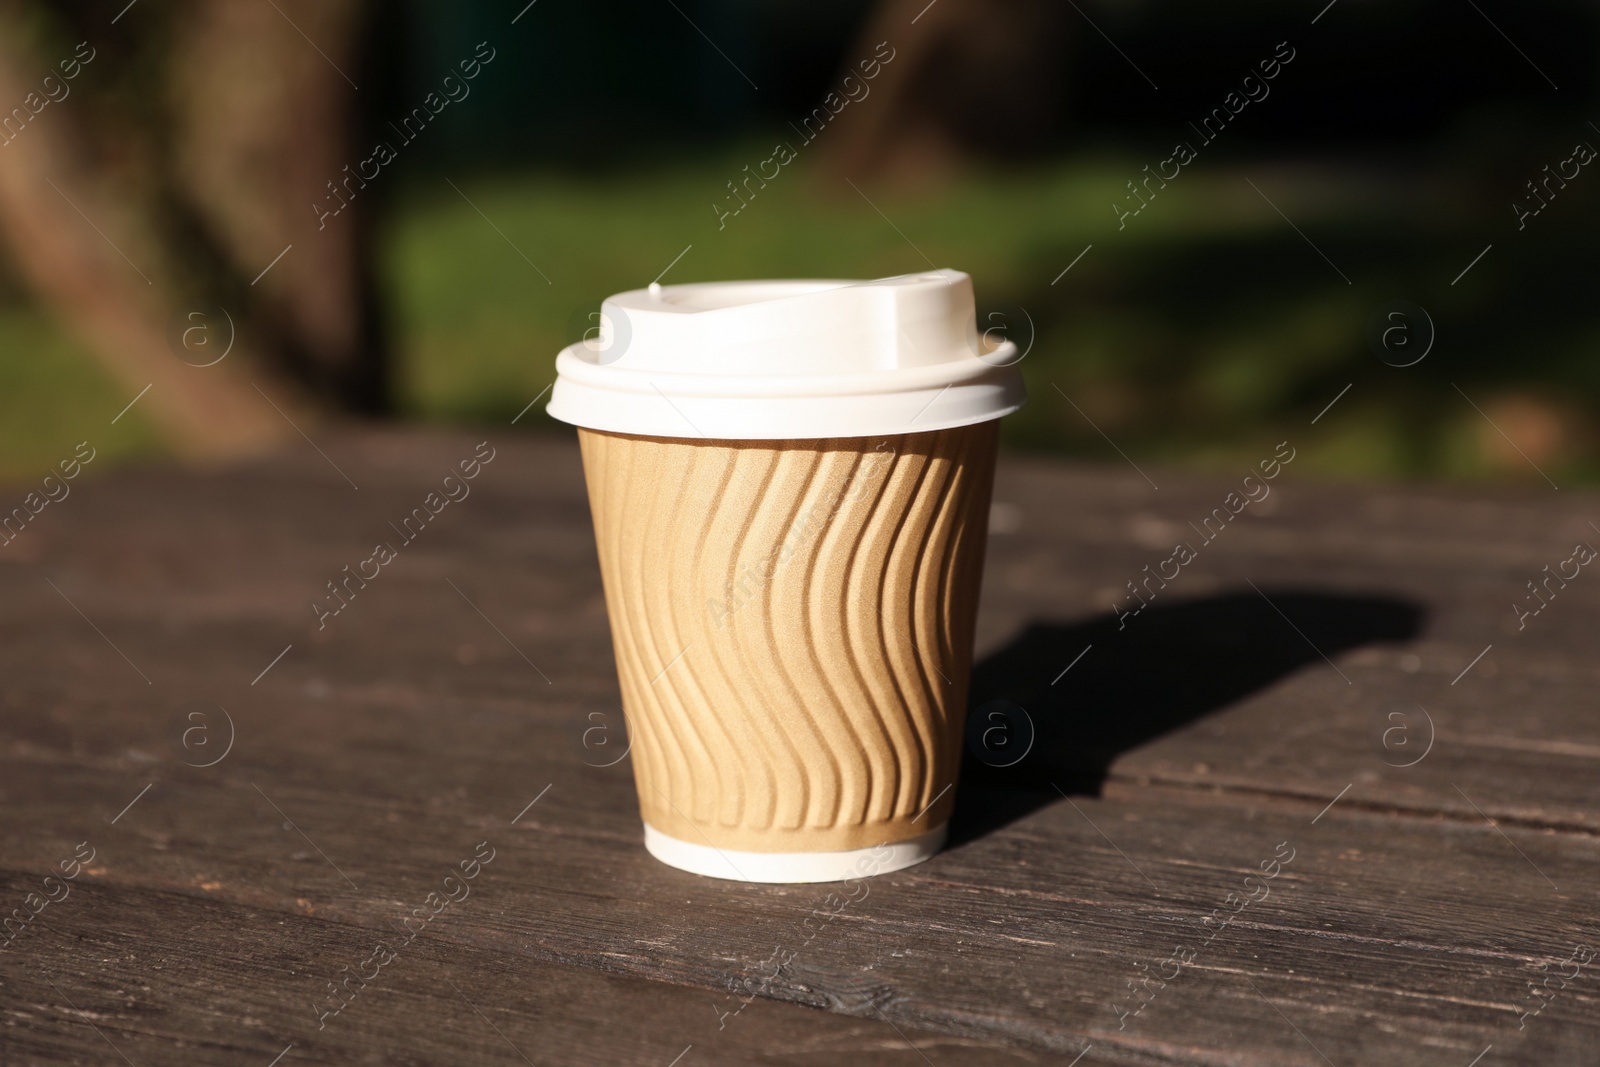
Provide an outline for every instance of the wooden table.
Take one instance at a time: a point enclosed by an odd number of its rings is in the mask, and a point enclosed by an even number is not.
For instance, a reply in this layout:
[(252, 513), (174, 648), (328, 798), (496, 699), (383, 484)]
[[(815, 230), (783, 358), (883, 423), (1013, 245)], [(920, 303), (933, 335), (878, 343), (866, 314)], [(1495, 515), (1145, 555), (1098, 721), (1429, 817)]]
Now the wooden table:
[[(1240, 479), (1134, 469), (1003, 460), (980, 626), (974, 705), (1005, 698), (1024, 709), (1036, 737), (1026, 759), (968, 759), (951, 848), (923, 866), (873, 879), (856, 901), (827, 886), (754, 885), (695, 878), (644, 853), (628, 760), (623, 724), (578, 457), (570, 441), (485, 433), (346, 432), (256, 465), (199, 473), (156, 467), (83, 477), (0, 552), (4, 612), (0, 878), (13, 936), (0, 956), (0, 1064), (793, 1064), (1593, 1064), (1600, 1061), (1598, 717), (1600, 576), (1583, 569), (1520, 627), (1512, 605), (1583, 541), (1600, 546), (1600, 500), (1582, 492), (1310, 485), (1290, 467), (1138, 615), (1118, 622), (1109, 607), (1224, 500)], [(497, 452), (475, 481), (320, 629), (310, 605), (487, 436)]]

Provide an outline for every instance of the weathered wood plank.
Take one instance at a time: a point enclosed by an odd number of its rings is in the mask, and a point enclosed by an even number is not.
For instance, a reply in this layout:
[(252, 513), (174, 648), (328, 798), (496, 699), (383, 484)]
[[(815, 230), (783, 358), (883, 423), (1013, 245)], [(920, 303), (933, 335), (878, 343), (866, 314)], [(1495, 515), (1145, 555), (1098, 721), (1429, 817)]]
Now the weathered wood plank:
[[(1100, 593), (1138, 575), (1179, 517), (1218, 504), (1231, 482), (1161, 475), (1160, 503), (1136, 475), (1019, 463), (1003, 467), (998, 498), (1021, 508), (1020, 528), (995, 535), (982, 620), (981, 695), (1018, 699), (1038, 726), (1037, 751), (1010, 769), (972, 765), (959, 808), (958, 847), (921, 868), (880, 879), (809, 941), (803, 923), (832, 887), (752, 887), (702, 880), (660, 866), (642, 852), (627, 763), (600, 770), (622, 741), (606, 626), (575, 451), (559, 441), (505, 443), (472, 489), (320, 631), (308, 604), (477, 442), (452, 435), (366, 435), (328, 441), (359, 493), (311, 453), (203, 477), (150, 470), (85, 484), (27, 531), (26, 551), (0, 561), (0, 803), (23, 816), (0, 826), (0, 867), (18, 894), (85, 837), (105, 846), (104, 909), (140, 909), (175, 961), (251, 937), (252, 921), (328, 923), (285, 951), (303, 967), (318, 937), (369, 937), (398, 920), (479, 840), (507, 841), (481, 889), (439, 932), (439, 959), (417, 969), (417, 998), (380, 1013), (405, 1041), (368, 1036), (324, 1053), (330, 1063), (375, 1053), (433, 1063), (451, 1056), (419, 1038), (443, 974), (460, 967), (626, 983), (607, 994), (641, 1022), (715, 1013), (708, 1003), (779, 950), (798, 952), (730, 1029), (760, 1007), (816, 1020), (854, 1014), (878, 1027), (830, 1049), (879, 1049), (889, 1018), (941, 1062), (1067, 1061), (1092, 1042), (1084, 1063), (1323, 1062), (1389, 1061), (1464, 1064), (1491, 1042), (1508, 1061), (1576, 1063), (1597, 1038), (1590, 970), (1517, 1031), (1534, 968), (1594, 942), (1594, 675), (1584, 636), (1600, 602), (1580, 578), (1512, 640), (1498, 598), (1592, 507), (1592, 498), (1397, 494), (1276, 482), (1274, 515), (1245, 514), (1144, 614), (1119, 631)], [(1301, 851), (1272, 887), (1133, 1018), (1127, 982), (1171, 953), (1282, 839)], [(1421, 763), (1382, 734), (1390, 701), (1419, 701), (1434, 714), (1439, 737)], [(612, 1036), (604, 1017), (571, 1009), (548, 1057), (577, 1063), (580, 1022)], [(228, 911), (216, 921), (154, 919), (177, 897)], [(162, 1060), (179, 1058), (176, 1022), (154, 1036)], [(138, 930), (132, 918), (106, 921), (108, 946)], [(234, 749), (211, 769), (227, 731), (220, 705), (238, 730)], [(1497, 647), (1454, 687), (1449, 682), (1491, 640)], [(776, 1055), (803, 1048), (774, 1020)], [(37, 1025), (44, 1041), (64, 1034), (60, 1012)], [(186, 1010), (154, 994), (147, 1005), (178, 1020)], [(613, 1035), (626, 1059), (643, 1029)], [(552, 789), (512, 827), (510, 819), (548, 784)], [(190, 943), (174, 932), (187, 922), (207, 933)], [(921, 1063), (903, 1043), (880, 1054)]]
[[(1053, 774), (1324, 796), (1412, 757), (1428, 726), (1413, 707), (1405, 732), (1388, 715), (1420, 704), (1432, 716), (1439, 743), (1389, 803), (1473, 814), (1451, 781), (1470, 776), (1493, 817), (1600, 829), (1586, 784), (1600, 746), (1600, 718), (1588, 712), (1600, 671), (1584, 644), (1600, 617), (1600, 581), (1575, 580), (1527, 629), (1508, 636), (1511, 597), (1549, 561), (1546, 550), (1583, 536), (1592, 500), (1579, 494), (1421, 495), (1277, 482), (1267, 516), (1248, 508), (1126, 631), (1104, 610), (1118, 584), (1141, 576), (1154, 551), (1237, 488), (1227, 479), (1169, 482), (1160, 499), (1135, 475), (1012, 461), (1001, 470), (1002, 515), (1019, 529), (994, 536), (981, 629), (985, 660), (976, 696), (1009, 695), (1029, 710), (1041, 735), (1034, 755), (1005, 778), (1038, 792)], [(0, 567), (19, 685), (56, 654), (78, 675), (108, 656), (41, 578), (52, 577), (139, 664), (145, 644), (175, 639), (251, 678), (287, 643), (327, 642), (378, 673), (404, 657), (431, 666), (402, 690), (532, 694), (529, 674), (497, 669), (516, 656), (444, 579), (455, 581), (560, 687), (547, 695), (615, 695), (605, 623), (576, 457), (562, 442), (504, 443), (465, 501), (446, 513), (325, 630), (315, 628), (310, 602), (400, 516), (474, 444), (469, 438), (384, 435), (331, 444), (367, 487), (357, 494), (313, 454), (202, 479), (152, 471), (87, 486), (28, 531), (38, 569)], [(1456, 685), (1449, 684), (1491, 642), (1497, 645)], [(187, 663), (162, 684), (193, 681)], [(1059, 674), (1089, 644), (1096, 647), (1064, 677)], [(1311, 644), (1337, 659), (1341, 678)], [(1269, 742), (1238, 744), (1242, 732)]]
[[(393, 933), (219, 900), (215, 891), (163, 892), (86, 882), (46, 915), (51, 926), (0, 958), (0, 984), (6, 1008), (0, 1027), (0, 1062), (11, 1064), (191, 1063), (616, 1064), (664, 1067), (671, 1062), (794, 1065), (831, 1057), (886, 1067), (918, 1060), (917, 1052), (983, 1064), (1029, 1064), (1043, 1060), (947, 1036), (897, 1031), (883, 1019), (828, 1014), (758, 998), (718, 1030), (708, 993), (579, 967), (566, 967), (442, 934), (448, 917), (407, 945)], [(344, 1009), (330, 1015), (329, 980), (348, 982)], [(393, 954), (373, 955), (380, 938)]]
[[(1299, 485), (1281, 475), (1262, 516), (1249, 508), (1209, 545), (1190, 526), (1238, 485), (1225, 480), (1168, 482), (1157, 495), (1140, 478), (1019, 463), (1004, 471), (997, 492), (1016, 531), (992, 539), (986, 622), (992, 644), (974, 697), (1005, 696), (1028, 709), (1041, 736), (1029, 761), (991, 780), (1047, 797), (1049, 776), (1107, 777), (1112, 791), (1156, 783), (1301, 797), (1309, 803), (1353, 785), (1349, 800), (1376, 808), (1422, 810), (1600, 832), (1600, 811), (1592, 786), (1600, 770), (1600, 717), (1594, 714), (1600, 671), (1591, 644), (1600, 620), (1600, 576), (1585, 569), (1521, 630), (1510, 605), (1544, 566), (1568, 558), (1579, 540), (1600, 546), (1594, 495), (1510, 492), (1488, 494)], [(1196, 559), (1123, 626), (1105, 608), (1138, 608), (1125, 586), (1165, 559), (1177, 538), (1200, 545)], [(1094, 648), (1057, 683), (1058, 672), (1091, 643)]]
[[(703, 988), (708, 1019), (730, 981), (755, 980), (775, 950), (794, 953), (762, 995), (858, 1016), (879, 1009), (900, 1028), (1066, 1056), (1092, 1043), (1101, 1062), (1200, 1062), (1228, 1051), (1243, 1063), (1309, 1062), (1275, 1013), (1297, 1005), (1296, 1025), (1333, 1059), (1452, 1063), (1476, 1041), (1538, 1041), (1559, 1061), (1600, 1038), (1592, 973), (1571, 983), (1526, 1036), (1516, 1029), (1536, 963), (1560, 961), (1578, 944), (1600, 944), (1593, 911), (1595, 843), (1586, 836), (1369, 815), (1336, 807), (1313, 823), (1315, 812), (1078, 800), (1049, 807), (914, 869), (873, 880), (846, 905), (827, 887), (752, 886), (697, 878), (661, 866), (643, 853), (624, 766), (598, 771), (554, 755), (531, 768), (511, 753), (469, 761), (473, 741), (444, 734), (426, 768), (406, 754), (373, 753), (357, 763), (368, 730), (347, 725), (313, 758), (288, 747), (297, 724), (287, 721), (204, 777), (172, 770), (114, 827), (100, 829), (107, 876), (115, 886), (214, 895), (269, 912), (305, 912), (382, 935), (483, 839), (498, 851), (470, 898), (438, 930), (440, 937), (560, 964)], [(69, 827), (111, 818), (139, 779), (29, 760), (7, 766), (8, 795), (33, 795), (40, 825)], [(1127, 985), (1183, 944), (1199, 954), (1167, 997), (1121, 1029), (1116, 1011), (1138, 1005)], [(1206, 946), (1205, 918), (1231, 894), (1260, 891), (1244, 881), (1286, 841), (1295, 854), (1261, 900)], [(3, 849), (41, 871), (71, 842), (7, 829)], [(337, 719), (358, 725), (382, 710), (340, 703)], [(556, 747), (560, 732), (530, 724), (526, 735), (543, 749)], [(513, 827), (509, 822), (551, 780), (555, 784)], [(1256, 997), (1245, 978), (1268, 990), (1276, 1009)]]

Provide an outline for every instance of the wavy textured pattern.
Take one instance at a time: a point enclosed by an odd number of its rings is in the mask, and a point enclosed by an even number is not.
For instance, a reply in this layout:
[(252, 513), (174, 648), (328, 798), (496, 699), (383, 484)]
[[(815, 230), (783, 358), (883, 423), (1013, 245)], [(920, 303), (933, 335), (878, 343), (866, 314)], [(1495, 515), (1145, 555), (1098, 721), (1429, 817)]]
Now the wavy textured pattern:
[(833, 851), (908, 839), (948, 821), (958, 769), (995, 455), (997, 422), (895, 437), (773, 442), (650, 438), (580, 429), (579, 433), (642, 813), (652, 827), (685, 841), (748, 851)]

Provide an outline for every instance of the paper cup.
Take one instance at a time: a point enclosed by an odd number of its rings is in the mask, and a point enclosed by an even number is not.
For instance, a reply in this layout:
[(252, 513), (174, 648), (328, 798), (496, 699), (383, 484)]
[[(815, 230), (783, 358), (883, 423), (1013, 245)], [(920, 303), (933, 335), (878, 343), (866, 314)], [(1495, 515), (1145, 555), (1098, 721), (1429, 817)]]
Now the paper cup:
[[(854, 394), (856, 419), (889, 432), (802, 434), (838, 418), (807, 402), (828, 394), (814, 383), (773, 396), (772, 383), (747, 370), (744, 378), (650, 368), (661, 414), (708, 428), (696, 436), (618, 430), (614, 408), (591, 405), (597, 387), (630, 371), (629, 360), (669, 346), (635, 308), (628, 351), (573, 390), (564, 368), (550, 410), (577, 423), (648, 851), (668, 864), (701, 874), (754, 881), (826, 881), (896, 870), (927, 858), (940, 848), (955, 797), (998, 427), (996, 409), (1021, 403), (1014, 369), (977, 359), (975, 336), (961, 333), (901, 392), (883, 390), (885, 363), (877, 347), (848, 354), (879, 376), (877, 392)], [(785, 299), (812, 297), (807, 320), (816, 327), (819, 295), (849, 305), (850, 283), (745, 283), (686, 287), (678, 317), (757, 309), (782, 319)], [(721, 325), (711, 323), (694, 334), (703, 367)], [(952, 288), (947, 275), (904, 282), (910, 288)], [(970, 282), (953, 298), (971, 330)], [(756, 437), (747, 406), (766, 411), (761, 428), (784, 436)], [(924, 405), (865, 418), (908, 397)], [(962, 321), (938, 300), (923, 300), (947, 320)], [(851, 376), (835, 372), (827, 388), (841, 393)], [(789, 297), (770, 295), (779, 284), (804, 288)], [(735, 407), (729, 382), (752, 394)], [(637, 417), (632, 422), (658, 431), (668, 423)], [(937, 402), (965, 385), (948, 409)]]

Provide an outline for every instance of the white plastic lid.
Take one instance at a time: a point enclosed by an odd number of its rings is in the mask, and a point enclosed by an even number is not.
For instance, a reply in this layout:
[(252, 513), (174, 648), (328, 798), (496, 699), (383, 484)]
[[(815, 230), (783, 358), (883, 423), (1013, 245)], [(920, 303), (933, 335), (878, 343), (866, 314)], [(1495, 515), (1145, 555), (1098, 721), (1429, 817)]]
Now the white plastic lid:
[(555, 418), (587, 428), (649, 436), (736, 439), (791, 439), (874, 436), (938, 430), (987, 421), (1017, 410), (1026, 398), (1014, 342), (978, 336), (971, 278), (963, 272), (942, 270), (870, 281), (818, 280), (744, 281), (649, 287), (614, 295), (602, 303), (597, 335), (562, 350), (556, 362), (558, 376), (547, 411)]

